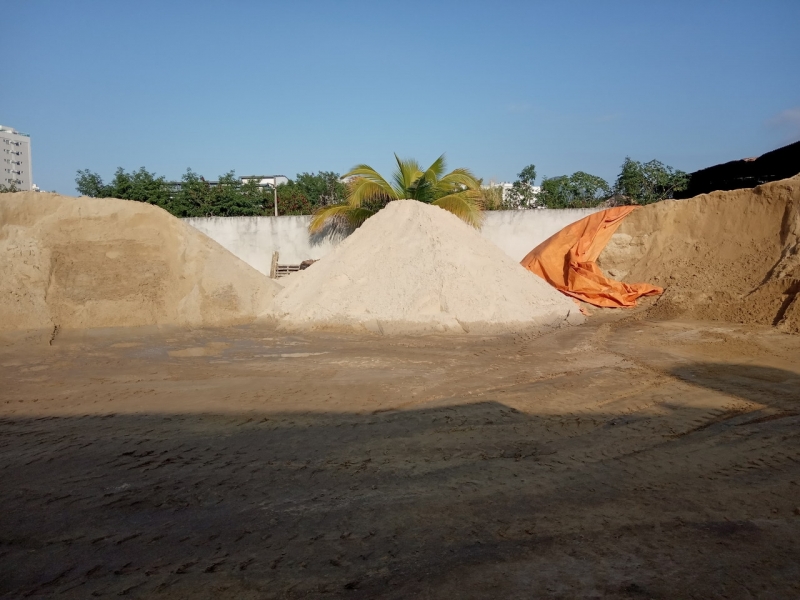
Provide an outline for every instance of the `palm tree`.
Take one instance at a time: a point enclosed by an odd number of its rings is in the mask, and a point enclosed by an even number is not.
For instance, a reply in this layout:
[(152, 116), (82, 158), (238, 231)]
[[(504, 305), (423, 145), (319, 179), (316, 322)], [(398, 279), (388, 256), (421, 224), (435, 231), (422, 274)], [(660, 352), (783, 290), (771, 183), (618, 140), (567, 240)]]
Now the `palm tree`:
[(353, 228), (359, 227), (364, 221), (393, 200), (412, 199), (438, 206), (454, 214), (474, 227), (478, 227), (482, 219), (483, 194), (480, 183), (468, 169), (459, 168), (445, 174), (446, 166), (444, 154), (435, 160), (424, 172), (417, 161), (399, 159), (395, 153), (397, 167), (390, 183), (375, 170), (366, 164), (359, 164), (342, 177), (353, 177), (349, 184), (349, 193), (345, 202), (320, 209), (314, 215), (309, 227), (311, 233), (319, 231), (329, 222), (341, 222)]

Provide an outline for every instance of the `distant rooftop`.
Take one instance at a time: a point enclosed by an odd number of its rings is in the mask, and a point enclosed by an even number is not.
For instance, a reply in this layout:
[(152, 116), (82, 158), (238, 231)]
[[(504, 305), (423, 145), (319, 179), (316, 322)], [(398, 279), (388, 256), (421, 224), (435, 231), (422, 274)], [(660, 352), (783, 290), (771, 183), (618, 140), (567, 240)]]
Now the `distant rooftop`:
[(28, 137), (30, 137), (30, 135), (26, 133), (20, 132), (10, 127), (6, 126), (0, 125), (0, 131), (4, 131), (23, 136)]

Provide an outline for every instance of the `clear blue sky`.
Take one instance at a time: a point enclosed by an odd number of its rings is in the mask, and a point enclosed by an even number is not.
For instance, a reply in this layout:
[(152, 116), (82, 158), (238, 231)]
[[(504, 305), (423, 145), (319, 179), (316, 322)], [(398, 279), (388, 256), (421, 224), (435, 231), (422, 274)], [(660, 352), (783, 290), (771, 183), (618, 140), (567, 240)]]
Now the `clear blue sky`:
[(241, 175), (330, 170), (342, 173), (361, 161), (388, 172), (393, 152), (428, 163), (446, 151), (450, 167), (465, 166), (486, 179), (511, 180), (526, 164), (535, 163), (540, 177), (587, 171), (613, 181), (625, 156), (644, 161), (655, 158), (686, 171), (765, 152), (800, 138), (800, 0), (648, 2), (637, 1), (569, 2), (495, 1), (363, 2), (43, 1), (4, 3), (0, 122), (32, 135), (34, 181), (44, 189), (73, 194), (75, 170), (88, 168), (109, 179), (117, 165), (129, 170), (142, 166), (176, 180), (189, 167), (210, 178), (232, 169)]

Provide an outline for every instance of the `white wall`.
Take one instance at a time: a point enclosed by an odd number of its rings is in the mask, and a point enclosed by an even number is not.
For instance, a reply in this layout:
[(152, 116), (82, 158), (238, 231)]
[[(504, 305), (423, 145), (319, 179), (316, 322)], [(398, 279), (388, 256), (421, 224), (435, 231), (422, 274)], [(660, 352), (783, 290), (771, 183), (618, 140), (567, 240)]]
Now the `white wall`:
[[(343, 238), (339, 236), (309, 236), (307, 229), (311, 216), (280, 216), (276, 217), (229, 217), (187, 218), (186, 222), (219, 243), (235, 255), (266, 275), (270, 272), (272, 253), (278, 250), (280, 264), (298, 264), (304, 260), (321, 258), (331, 251)], [(519, 261), (534, 247), (567, 225), (585, 217), (599, 209), (538, 209), (511, 211), (487, 211), (481, 234), (496, 244), (512, 258)]]
[(541, 209), (498, 211), (486, 211), (481, 232), (483, 236), (493, 242), (515, 260), (520, 261), (535, 247), (548, 238), (568, 225), (602, 209)]
[(224, 217), (190, 218), (184, 219), (187, 223), (216, 241), (232, 253), (264, 274), (269, 275), (273, 251), (279, 251), (279, 264), (297, 264), (307, 259), (319, 259), (331, 251), (341, 238), (311, 238), (307, 232), (311, 216), (281, 216), (277, 217)]

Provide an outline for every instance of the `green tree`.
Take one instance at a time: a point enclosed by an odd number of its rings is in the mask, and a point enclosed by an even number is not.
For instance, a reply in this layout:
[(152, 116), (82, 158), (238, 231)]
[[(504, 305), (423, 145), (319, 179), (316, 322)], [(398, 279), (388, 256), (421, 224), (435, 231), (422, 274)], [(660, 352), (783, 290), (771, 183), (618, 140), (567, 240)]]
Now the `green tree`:
[(630, 157), (626, 157), (614, 187), (615, 193), (625, 197), (630, 203), (648, 204), (662, 200), (673, 198), (675, 192), (686, 189), (689, 178), (685, 172), (671, 168), (656, 160), (645, 163), (633, 161)]
[(122, 168), (118, 168), (113, 179), (110, 183), (113, 197), (149, 203), (164, 207), (168, 205), (170, 199), (170, 195), (165, 178), (149, 172), (144, 167), (127, 174)]
[(211, 214), (206, 216), (254, 216), (264, 214), (266, 194), (262, 193), (262, 189), (254, 180), (244, 184), (235, 175), (234, 170), (219, 176), (217, 185), (210, 188), (210, 194)]
[(323, 207), (342, 203), (346, 200), (347, 188), (337, 173), (325, 171), (317, 173), (298, 173), (294, 180), (290, 180), (286, 183), (278, 186), (278, 197), (280, 213), (286, 215), (308, 215)]
[(172, 194), (172, 200), (169, 211), (174, 215), (180, 217), (195, 217), (210, 216), (214, 214), (210, 184), (200, 175), (188, 168), (186, 172), (182, 175), (180, 189)]
[[(312, 215), (316, 207), (311, 201), (306, 194), (302, 192), (300, 188), (291, 182), (288, 184), (279, 185), (277, 191), (279, 208), (281, 215)], [(269, 206), (272, 206), (271, 201)]]
[(221, 175), (213, 186), (201, 176), (189, 169), (182, 176), (180, 190), (174, 194), (168, 210), (173, 214), (180, 217), (241, 216), (258, 216), (266, 214), (268, 203), (271, 207), (272, 191), (262, 188), (254, 179), (244, 183), (232, 171)]
[(347, 192), (347, 187), (341, 180), (339, 174), (332, 172), (321, 171), (315, 174), (307, 173), (299, 173), (294, 182), (300, 192), (304, 194), (308, 199), (312, 206), (325, 206), (342, 203), (346, 200)]
[[(189, 169), (182, 176), (180, 186), (174, 186), (161, 177), (149, 172), (143, 167), (130, 173), (121, 168), (117, 169), (112, 180), (107, 185), (98, 174), (86, 169), (77, 171), (76, 184), (79, 194), (95, 197), (109, 197), (146, 202), (160, 206), (177, 217), (235, 216), (255, 216), (272, 214), (273, 190), (261, 186), (254, 180), (243, 182), (231, 171), (220, 176), (216, 184), (212, 185), (203, 177)], [(343, 202), (346, 196), (347, 189), (336, 173), (323, 171), (318, 173), (300, 173), (295, 180), (278, 187), (279, 206), (281, 214), (312, 214), (317, 208)]]
[(411, 199), (438, 206), (454, 214), (476, 228), (482, 220), (483, 193), (479, 182), (469, 170), (460, 167), (446, 174), (446, 164), (444, 155), (439, 156), (424, 172), (417, 161), (410, 159), (401, 159), (395, 155), (397, 166), (390, 183), (371, 167), (365, 164), (357, 165), (343, 177), (352, 177), (346, 202), (336, 204), (319, 209), (310, 223), (310, 232), (320, 231), (331, 220), (344, 222), (351, 227), (357, 227), (392, 200)]
[(536, 192), (534, 188), (534, 184), (537, 176), (535, 165), (531, 164), (523, 168), (517, 176), (517, 180), (512, 184), (512, 188), (507, 193), (503, 203), (506, 208), (532, 208), (536, 203)]
[(611, 194), (610, 186), (603, 178), (579, 171), (569, 176), (564, 175), (550, 178), (545, 177), (542, 182), (537, 203), (548, 208), (584, 208), (597, 206)]
[(170, 192), (165, 178), (149, 172), (143, 167), (128, 174), (121, 166), (116, 171), (113, 179), (106, 185), (98, 174), (87, 170), (77, 171), (76, 183), (77, 191), (83, 195), (94, 197), (109, 197), (146, 202), (164, 207), (168, 206), (170, 199)]
[(76, 182), (76, 189), (80, 195), (92, 197), (110, 197), (110, 188), (105, 185), (101, 177), (96, 173), (92, 172), (88, 169), (77, 171)]

